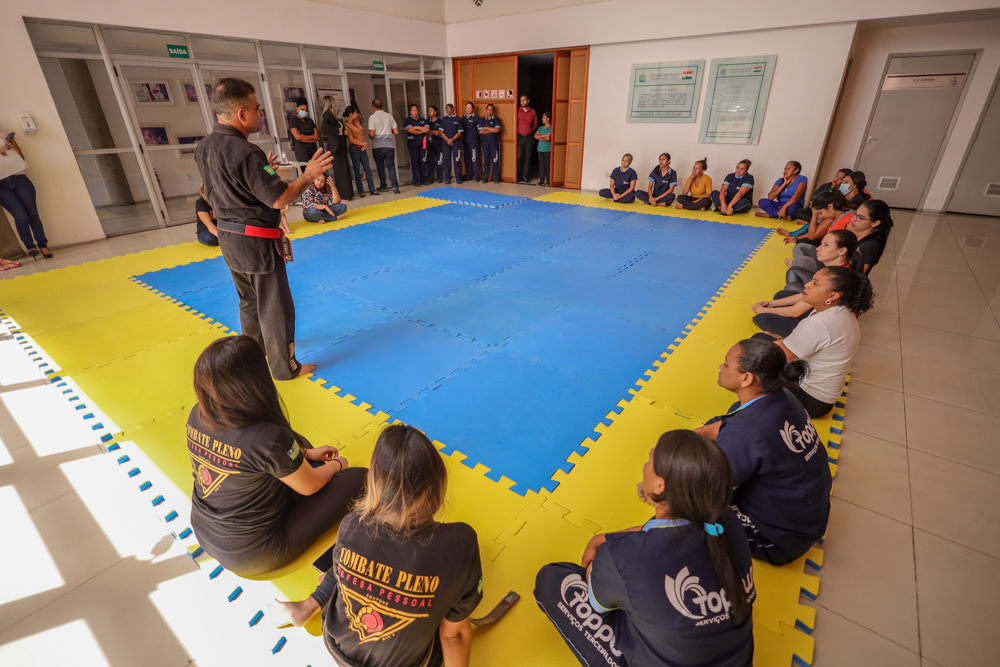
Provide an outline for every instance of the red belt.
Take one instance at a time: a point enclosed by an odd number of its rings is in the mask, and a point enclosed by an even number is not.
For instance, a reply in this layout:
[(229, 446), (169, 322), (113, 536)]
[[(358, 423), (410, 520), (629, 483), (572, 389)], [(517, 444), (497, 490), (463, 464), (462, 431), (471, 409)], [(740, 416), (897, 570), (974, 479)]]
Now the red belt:
[(219, 220), (216, 222), (218, 230), (236, 234), (260, 238), (276, 239), (279, 252), (286, 263), (293, 261), (293, 255), (290, 241), (285, 235), (282, 229), (278, 228), (268, 228), (231, 221)]

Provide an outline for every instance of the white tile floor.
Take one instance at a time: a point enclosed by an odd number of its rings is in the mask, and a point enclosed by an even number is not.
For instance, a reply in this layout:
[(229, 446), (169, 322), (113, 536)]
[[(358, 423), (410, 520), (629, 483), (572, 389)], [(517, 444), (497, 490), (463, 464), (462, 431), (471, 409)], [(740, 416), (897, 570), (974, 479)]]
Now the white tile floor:
[[(879, 305), (861, 320), (865, 344), (855, 364), (818, 601), (802, 600), (818, 609), (815, 667), (861, 666), (968, 667), (998, 665), (1000, 634), (996, 632), (995, 602), (1000, 596), (1000, 524), (990, 513), (1000, 500), (1000, 219), (900, 212), (885, 257), (872, 274)], [(41, 380), (13, 341), (0, 337), (0, 535), (4, 536), (0, 564), (0, 665), (135, 665), (177, 667), (193, 664), (259, 664), (261, 648), (222, 643), (226, 627), (205, 628), (218, 601), (204, 594), (197, 571), (173, 538), (164, 538), (162, 525), (135, 502), (118, 475), (111, 475), (83, 424)], [(191, 240), (193, 224), (124, 236), (56, 252), (55, 260), (28, 260), (21, 269), (0, 273), (5, 278)], [(537, 196), (548, 190), (505, 184), (488, 190)], [(391, 195), (353, 201), (352, 207), (397, 198)], [(415, 194), (408, 186), (399, 197)]]

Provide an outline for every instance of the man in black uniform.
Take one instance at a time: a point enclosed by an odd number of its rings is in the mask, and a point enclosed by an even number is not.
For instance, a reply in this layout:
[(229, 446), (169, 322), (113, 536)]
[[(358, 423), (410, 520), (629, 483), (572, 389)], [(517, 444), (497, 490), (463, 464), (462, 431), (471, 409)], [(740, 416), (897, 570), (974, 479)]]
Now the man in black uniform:
[(284, 183), (273, 169), (279, 158), (272, 154), (265, 155), (259, 147), (247, 140), (247, 135), (258, 130), (261, 111), (253, 86), (242, 79), (224, 78), (216, 84), (212, 97), (213, 108), (218, 117), (211, 134), (200, 142), (194, 152), (197, 165), (216, 216), (221, 250), (232, 275), (240, 300), (242, 333), (250, 335), (263, 345), (274, 380), (288, 380), (315, 370), (315, 364), (300, 365), (294, 354), (295, 311), (284, 262), (291, 260), (291, 247), (280, 228), (280, 210), (295, 199), (309, 184), (331, 166), (331, 153), (315, 153), (308, 162), (302, 175), (291, 183)]
[(294, 141), (294, 152), (297, 162), (308, 162), (319, 147), (320, 134), (315, 122), (309, 116), (307, 99), (299, 96), (296, 100), (296, 115), (291, 120), (289, 129)]

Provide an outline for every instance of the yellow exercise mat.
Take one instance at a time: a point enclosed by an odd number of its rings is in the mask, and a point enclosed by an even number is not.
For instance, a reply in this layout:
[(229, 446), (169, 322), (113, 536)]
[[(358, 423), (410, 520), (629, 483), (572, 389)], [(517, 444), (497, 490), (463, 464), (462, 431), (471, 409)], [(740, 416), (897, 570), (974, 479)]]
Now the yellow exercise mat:
[(540, 201), (578, 205), (621, 211), (692, 219), (707, 220), (723, 223), (760, 227), (778, 227), (781, 221), (764, 218), (759, 218), (751, 214), (741, 214), (726, 216), (708, 211), (691, 211), (683, 209), (676, 209), (673, 204), (663, 207), (647, 205), (637, 200), (630, 204), (619, 203), (607, 200), (597, 195), (568, 192), (554, 192), (535, 198)]
[[(24, 302), (40, 302), (38, 306), (44, 308), (53, 295), (68, 292), (74, 294), (77, 300), (84, 301), (92, 287), (120, 279), (122, 274), (97, 262), (92, 263), (21, 276), (12, 279), (0, 280), (0, 306), (6, 310)], [(87, 270), (81, 271), (82, 266), (87, 266)]]

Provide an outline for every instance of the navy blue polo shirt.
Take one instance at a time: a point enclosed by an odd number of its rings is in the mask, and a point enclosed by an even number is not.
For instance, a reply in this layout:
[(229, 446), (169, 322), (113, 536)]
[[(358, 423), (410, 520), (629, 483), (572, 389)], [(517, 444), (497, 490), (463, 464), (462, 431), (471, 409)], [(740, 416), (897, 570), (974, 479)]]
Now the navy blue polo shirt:
[[(412, 127), (428, 127), (428, 122), (423, 118), (418, 116), (416, 119), (408, 115), (406, 119), (405, 126), (407, 130)], [(428, 135), (420, 134), (411, 134), (407, 131), (407, 142), (408, 146), (423, 146), (423, 139)]]
[[(433, 131), (437, 131), (441, 129), (441, 117), (439, 116), (433, 119), (429, 118), (428, 117), (427, 122), (428, 127)], [(443, 141), (441, 137), (436, 135), (428, 135), (428, 140), (436, 146), (440, 146), (441, 142)]]
[(648, 180), (654, 183), (652, 197), (658, 197), (665, 192), (672, 186), (676, 186), (678, 182), (676, 171), (669, 167), (666, 176), (662, 175), (660, 166), (656, 166), (650, 173)]
[(762, 535), (789, 554), (803, 553), (825, 533), (830, 510), (831, 474), (826, 450), (815, 428), (802, 405), (788, 390), (780, 390), (751, 401), (741, 408), (738, 402), (731, 407), (728, 415), (722, 417), (717, 444), (726, 453), (730, 463), (735, 487), (734, 504), (752, 520)]
[[(500, 128), (501, 124), (499, 118), (495, 114), (492, 118), (484, 117), (480, 118), (478, 129), (489, 128)], [(499, 133), (487, 133), (487, 134), (480, 135), (481, 143), (493, 145), (499, 143)]]
[(478, 130), (480, 126), (481, 118), (475, 114), (470, 115), (464, 115), (461, 118), (463, 128), (464, 142), (474, 144), (478, 141)]
[(462, 118), (453, 114), (444, 116), (441, 120), (440, 127), (446, 137), (453, 140), (457, 134), (464, 134), (464, 130)]
[(752, 201), (753, 193), (754, 179), (752, 175), (747, 173), (741, 177), (737, 177), (734, 173), (730, 173), (723, 182), (723, 186), (727, 186), (726, 195), (726, 201), (729, 202), (735, 197), (740, 188), (746, 186), (750, 188), (744, 196), (748, 200)]
[(615, 192), (619, 194), (627, 190), (630, 186), (632, 181), (637, 180), (637, 173), (630, 167), (625, 171), (623, 172), (620, 167), (616, 167), (611, 173), (611, 177), (614, 181), (615, 188)]
[[(598, 549), (589, 577), (589, 606), (601, 613), (616, 609), (620, 612), (606, 617), (615, 637), (610, 652), (619, 651), (628, 665), (698, 665), (708, 667), (747, 667), (753, 656), (752, 603), (755, 598), (750, 550), (740, 521), (731, 509), (726, 508), (719, 520), (724, 532), (718, 537), (709, 536), (702, 525), (695, 525), (683, 520), (650, 520), (638, 531), (607, 534), (605, 544)], [(751, 604), (739, 625), (729, 615), (729, 600), (714, 572), (707, 544), (708, 539), (729, 539), (735, 553), (741, 578), (741, 589)], [(564, 593), (567, 608), (579, 618), (582, 614), (573, 589)], [(592, 628), (586, 618), (581, 618), (584, 627)], [(602, 630), (595, 628), (599, 639)]]

